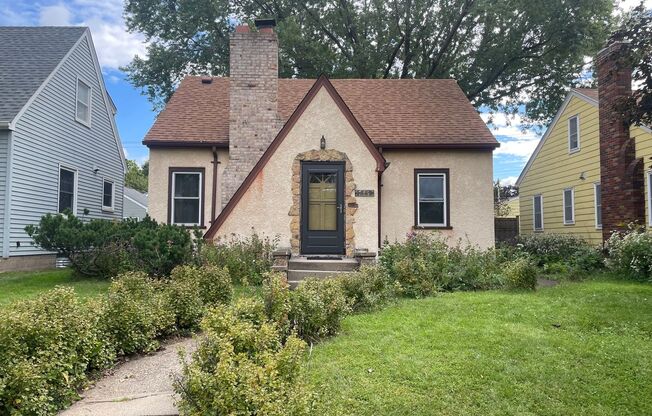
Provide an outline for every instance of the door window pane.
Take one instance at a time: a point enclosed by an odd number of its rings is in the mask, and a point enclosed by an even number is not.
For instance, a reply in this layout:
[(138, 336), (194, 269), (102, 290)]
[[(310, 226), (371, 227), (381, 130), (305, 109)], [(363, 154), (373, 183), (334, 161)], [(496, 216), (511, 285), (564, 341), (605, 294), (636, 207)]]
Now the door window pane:
[(442, 226), (446, 225), (446, 174), (418, 174), (418, 225), (437, 225)]
[(60, 170), (59, 185), (59, 212), (61, 213), (67, 209), (74, 211), (75, 185), (75, 172), (73, 171), (61, 168)]
[(337, 229), (337, 175), (324, 173), (310, 173), (308, 188), (308, 226), (310, 231), (333, 231)]

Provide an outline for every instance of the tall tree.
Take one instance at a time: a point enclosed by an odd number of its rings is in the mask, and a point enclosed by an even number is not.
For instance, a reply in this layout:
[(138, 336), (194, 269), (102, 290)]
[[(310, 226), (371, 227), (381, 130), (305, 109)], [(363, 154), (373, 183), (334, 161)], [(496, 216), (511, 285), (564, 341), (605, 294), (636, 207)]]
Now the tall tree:
[(579, 78), (586, 57), (594, 55), (607, 38), (612, 24), (613, 0), (266, 0), (125, 0), (125, 15), (129, 30), (144, 33), (150, 43), (147, 57), (137, 57), (125, 69), (131, 82), (142, 88), (158, 108), (170, 97), (178, 81), (186, 74), (209, 73), (216, 75), (228, 75), (228, 37), (236, 21), (249, 21), (258, 16), (275, 16), (280, 42), (280, 72), (283, 77), (316, 77), (322, 72), (332, 77), (359, 78), (455, 78), (474, 105), (515, 112), (527, 103), (526, 112), (531, 120), (549, 119), (558, 108), (566, 92), (564, 88)]
[(610, 37), (609, 42), (622, 41), (629, 43), (629, 47), (622, 50), (621, 64), (633, 68), (633, 80), (636, 87), (630, 97), (618, 104), (620, 110), (626, 123), (630, 124), (652, 126), (652, 9), (646, 9), (643, 2), (630, 13), (616, 32)]
[(141, 192), (148, 192), (148, 162), (145, 163), (142, 168), (133, 160), (126, 160), (127, 166), (127, 171), (125, 177), (125, 184), (126, 186), (137, 190)]

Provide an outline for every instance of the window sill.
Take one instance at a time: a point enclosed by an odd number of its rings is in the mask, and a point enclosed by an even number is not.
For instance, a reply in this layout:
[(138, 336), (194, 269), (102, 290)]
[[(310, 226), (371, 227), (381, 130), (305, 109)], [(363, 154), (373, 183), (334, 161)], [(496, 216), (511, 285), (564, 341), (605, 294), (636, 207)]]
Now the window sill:
[(90, 121), (88, 122), (85, 121), (76, 117), (75, 116), (75, 121), (80, 124), (81, 124), (90, 129), (91, 128), (91, 124)]
[(535, 233), (542, 233), (545, 231), (542, 229), (536, 229), (532, 231)]
[(580, 148), (576, 148), (576, 149), (569, 150), (568, 154), (571, 155), (578, 153), (581, 149)]
[(196, 229), (194, 228), (201, 229), (206, 229), (208, 228), (204, 225), (191, 225), (175, 224), (173, 223), (169, 225), (173, 225), (187, 229)]
[(440, 226), (427, 226), (415, 225), (414, 227), (413, 225), (413, 230), (438, 230), (436, 229), (445, 230), (452, 230), (453, 228), (452, 226), (448, 226), (444, 225)]
[(103, 207), (101, 208), (102, 212), (106, 212), (113, 213), (115, 211), (114, 208), (108, 207)]
[(573, 222), (571, 223), (565, 223), (562, 225), (567, 226), (573, 226), (576, 224)]

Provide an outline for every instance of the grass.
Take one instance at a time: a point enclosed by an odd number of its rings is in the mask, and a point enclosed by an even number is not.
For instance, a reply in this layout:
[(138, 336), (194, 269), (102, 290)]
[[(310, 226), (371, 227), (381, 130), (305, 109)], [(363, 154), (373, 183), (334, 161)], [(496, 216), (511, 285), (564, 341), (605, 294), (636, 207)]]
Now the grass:
[(453, 293), (420, 300), (403, 300), (380, 312), (353, 316), (345, 320), (342, 334), (314, 347), (306, 369), (308, 379), (318, 393), (316, 414), (376, 415), (381, 414), (406, 415), (633, 415), (652, 414), (652, 285), (599, 280), (580, 283), (566, 283), (532, 293), (486, 292)]
[(109, 280), (104, 280), (88, 278), (80, 278), (73, 276), (72, 270), (68, 269), (55, 269), (46, 271), (30, 272), (15, 272), (0, 274), (0, 306), (8, 304), (14, 301), (31, 298), (56, 286), (72, 286), (78, 295), (82, 297), (94, 296), (106, 292), (110, 282)]

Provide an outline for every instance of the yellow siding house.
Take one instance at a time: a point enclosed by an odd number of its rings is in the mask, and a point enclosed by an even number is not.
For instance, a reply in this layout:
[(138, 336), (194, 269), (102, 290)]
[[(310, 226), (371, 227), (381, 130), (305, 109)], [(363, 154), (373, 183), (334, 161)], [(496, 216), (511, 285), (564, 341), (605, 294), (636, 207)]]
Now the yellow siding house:
[[(572, 233), (598, 244), (602, 243), (600, 190), (600, 159), (598, 97), (598, 89), (572, 89), (529, 160), (516, 183), (519, 188), (520, 214), (520, 230), (521, 234), (544, 233)], [(636, 139), (636, 158), (643, 157), (646, 177), (646, 212), (648, 225), (652, 224), (652, 217), (649, 188), (652, 181), (652, 130), (640, 127), (632, 127), (630, 135)]]

